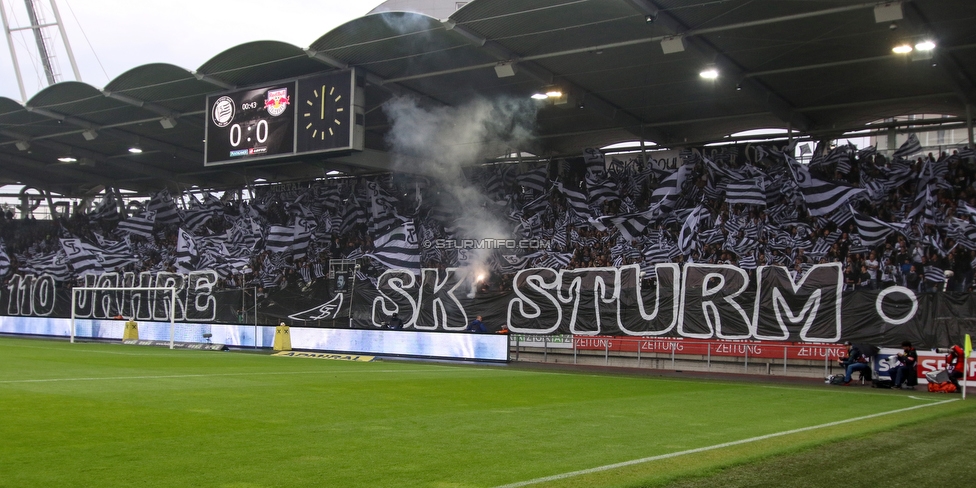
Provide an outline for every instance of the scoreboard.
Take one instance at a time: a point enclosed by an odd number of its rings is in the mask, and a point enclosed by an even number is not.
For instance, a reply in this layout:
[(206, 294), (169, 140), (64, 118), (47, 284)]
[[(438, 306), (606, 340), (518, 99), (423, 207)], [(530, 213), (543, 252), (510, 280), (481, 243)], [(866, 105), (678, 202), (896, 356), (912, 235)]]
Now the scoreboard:
[(207, 96), (207, 121), (205, 135), (205, 166), (211, 166), (314, 154), (362, 150), (364, 136), (362, 98), (362, 88), (357, 88), (355, 70), (344, 70)]

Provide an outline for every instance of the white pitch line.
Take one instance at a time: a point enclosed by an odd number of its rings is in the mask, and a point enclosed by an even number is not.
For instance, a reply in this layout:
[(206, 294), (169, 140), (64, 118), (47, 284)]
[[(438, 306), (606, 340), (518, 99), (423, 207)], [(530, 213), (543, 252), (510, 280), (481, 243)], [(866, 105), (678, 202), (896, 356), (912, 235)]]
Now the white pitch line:
[(950, 399), (934, 403), (925, 404), (837, 421), (785, 431), (729, 442), (633, 460), (539, 478), (500, 486), (495, 488), (517, 488), (552, 481), (556, 481), (587, 474), (597, 473), (619, 468), (703, 452), (714, 450), (805, 432), (879, 417), (958, 401), (958, 399)]
[(763, 385), (758, 388), (800, 391), (822, 393), (832, 393), (849, 394), (866, 395), (887, 396), (885, 397), (899, 396), (893, 391), (888, 393), (877, 391), (863, 391), (864, 389), (859, 387), (847, 388), (819, 388), (818, 386), (812, 385), (806, 388), (796, 387), (787, 387)]

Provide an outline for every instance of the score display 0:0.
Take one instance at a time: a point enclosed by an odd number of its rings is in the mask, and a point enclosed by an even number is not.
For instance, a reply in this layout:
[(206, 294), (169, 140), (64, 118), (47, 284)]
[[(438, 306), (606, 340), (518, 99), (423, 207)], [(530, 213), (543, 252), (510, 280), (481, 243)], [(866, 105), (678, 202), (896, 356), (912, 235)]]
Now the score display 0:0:
[[(269, 129), (267, 120), (263, 119), (259, 119), (255, 127), (255, 137), (258, 143), (264, 144), (267, 141)], [(229, 141), (232, 147), (237, 147), (241, 142), (243, 135), (243, 130), (240, 124), (235, 123), (230, 126), (229, 135)], [(248, 131), (250, 131), (251, 127), (248, 127)], [(262, 126), (263, 128), (263, 135), (262, 132)]]

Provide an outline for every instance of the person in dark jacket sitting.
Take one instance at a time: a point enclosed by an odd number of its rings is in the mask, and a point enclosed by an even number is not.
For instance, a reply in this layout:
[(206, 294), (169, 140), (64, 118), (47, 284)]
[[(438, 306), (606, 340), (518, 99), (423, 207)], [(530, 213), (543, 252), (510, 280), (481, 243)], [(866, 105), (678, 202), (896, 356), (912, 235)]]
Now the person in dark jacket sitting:
[[(916, 368), (918, 360), (917, 352), (909, 340), (902, 343), (903, 352), (897, 355), (899, 365), (892, 369), (890, 375), (894, 383), (893, 388), (900, 389), (914, 389), (914, 385), (917, 384), (917, 372)], [(907, 385), (904, 387), (900, 386), (903, 382)]]
[(839, 359), (841, 367), (845, 367), (844, 385), (849, 385), (852, 378), (852, 374), (857, 371), (865, 372), (870, 370), (869, 360), (865, 353), (860, 350), (857, 345), (853, 345), (849, 342), (846, 342), (849, 347), (846, 357)]

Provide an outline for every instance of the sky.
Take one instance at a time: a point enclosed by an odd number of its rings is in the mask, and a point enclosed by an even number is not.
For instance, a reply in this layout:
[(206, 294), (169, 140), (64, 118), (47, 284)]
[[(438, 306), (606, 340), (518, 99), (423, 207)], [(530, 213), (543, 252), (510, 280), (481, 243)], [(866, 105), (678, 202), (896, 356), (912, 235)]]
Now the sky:
[[(208, 60), (226, 49), (242, 43), (260, 40), (278, 40), (305, 48), (333, 28), (364, 15), (383, 1), (377, 0), (55, 0), (83, 81), (100, 89), (117, 76), (139, 65), (159, 62), (172, 64), (194, 71)], [(36, 53), (36, 41), (29, 31), (12, 33), (28, 99), (48, 85)], [(6, 36), (0, 36), (0, 96), (22, 102)], [(10, 29), (29, 25), (24, 0), (4, 0)], [(46, 30), (52, 39), (63, 80), (75, 80), (57, 28)], [(54, 16), (48, 6), (51, 0), (35, 0), (42, 7), (45, 21), (54, 23)]]

